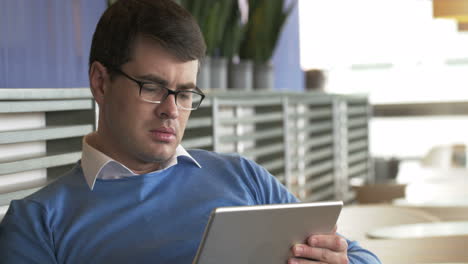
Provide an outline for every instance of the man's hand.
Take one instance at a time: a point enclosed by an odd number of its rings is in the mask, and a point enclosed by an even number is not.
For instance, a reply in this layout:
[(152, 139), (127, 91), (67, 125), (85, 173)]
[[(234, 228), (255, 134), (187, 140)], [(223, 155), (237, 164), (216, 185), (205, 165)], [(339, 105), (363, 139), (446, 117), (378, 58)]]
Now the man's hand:
[(333, 233), (324, 235), (313, 235), (307, 238), (306, 244), (298, 244), (293, 246), (292, 251), (294, 258), (289, 259), (288, 264), (322, 263), (333, 264), (348, 264), (347, 249), (348, 245), (345, 239), (336, 234), (336, 225)]

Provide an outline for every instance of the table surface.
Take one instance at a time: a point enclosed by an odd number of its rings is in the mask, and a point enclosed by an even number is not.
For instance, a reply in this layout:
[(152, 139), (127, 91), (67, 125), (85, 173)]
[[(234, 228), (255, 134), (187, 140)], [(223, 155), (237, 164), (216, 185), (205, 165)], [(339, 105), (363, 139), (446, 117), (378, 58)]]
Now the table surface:
[(468, 235), (468, 221), (456, 221), (454, 222), (436, 222), (413, 224), (400, 225), (383, 227), (372, 230), (366, 233), (370, 238), (387, 239), (414, 238), (440, 237), (447, 236), (453, 236)]

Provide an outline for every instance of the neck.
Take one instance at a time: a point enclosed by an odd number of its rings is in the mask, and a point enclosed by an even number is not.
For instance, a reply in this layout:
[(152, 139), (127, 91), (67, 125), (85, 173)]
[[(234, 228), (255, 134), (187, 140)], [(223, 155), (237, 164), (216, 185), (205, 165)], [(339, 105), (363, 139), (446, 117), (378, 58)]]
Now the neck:
[(86, 143), (116, 161), (122, 164), (131, 170), (134, 174), (143, 174), (162, 169), (163, 162), (155, 162), (147, 163), (141, 162), (124, 157), (117, 153), (120, 153), (115, 144), (108, 144), (108, 137), (104, 136), (97, 131), (85, 137)]

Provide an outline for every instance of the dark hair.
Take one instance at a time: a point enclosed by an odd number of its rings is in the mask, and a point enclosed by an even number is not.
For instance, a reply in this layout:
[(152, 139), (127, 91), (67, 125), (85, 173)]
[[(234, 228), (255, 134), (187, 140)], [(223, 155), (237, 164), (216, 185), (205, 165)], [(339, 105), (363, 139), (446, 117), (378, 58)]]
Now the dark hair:
[(89, 62), (89, 67), (94, 61), (98, 61), (108, 68), (119, 68), (131, 59), (133, 44), (137, 36), (144, 36), (155, 40), (166, 50), (182, 61), (199, 60), (205, 56), (206, 47), (203, 36), (197, 23), (190, 13), (172, 0), (120, 0), (108, 8), (100, 18), (93, 36), (91, 47)]

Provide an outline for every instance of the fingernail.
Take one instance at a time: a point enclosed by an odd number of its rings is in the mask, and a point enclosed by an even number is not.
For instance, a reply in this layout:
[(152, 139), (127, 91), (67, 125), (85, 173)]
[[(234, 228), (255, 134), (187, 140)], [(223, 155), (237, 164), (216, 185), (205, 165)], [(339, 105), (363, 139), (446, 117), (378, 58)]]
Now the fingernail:
[(302, 254), (303, 250), (303, 247), (298, 245), (299, 246), (295, 246), (295, 251), (297, 255), (298, 255)]
[(312, 245), (310, 246), (315, 246), (317, 243), (317, 239), (316, 238), (312, 238), (311, 243)]
[(295, 259), (290, 259), (289, 264), (298, 264), (298, 261)]

